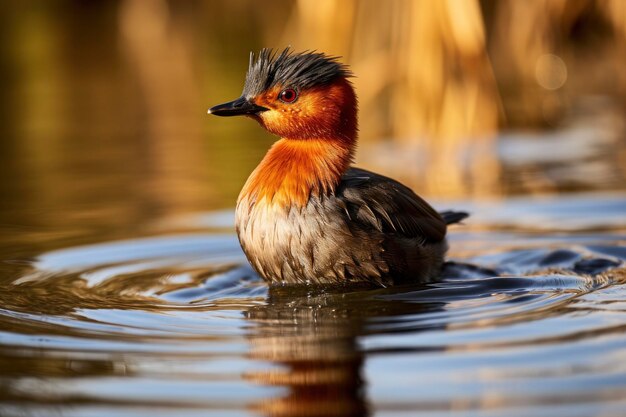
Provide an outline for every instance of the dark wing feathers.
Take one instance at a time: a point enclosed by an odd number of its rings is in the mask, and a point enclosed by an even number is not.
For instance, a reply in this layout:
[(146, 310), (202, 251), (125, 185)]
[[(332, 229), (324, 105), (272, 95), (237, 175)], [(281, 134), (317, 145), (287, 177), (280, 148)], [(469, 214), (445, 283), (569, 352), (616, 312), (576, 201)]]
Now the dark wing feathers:
[(339, 186), (337, 195), (344, 203), (347, 211), (352, 220), (374, 228), (384, 233), (393, 233), (404, 237), (417, 239), (421, 244), (440, 242), (445, 238), (446, 230), (446, 222), (439, 213), (407, 187), (389, 178), (360, 169), (352, 168), (345, 173)]

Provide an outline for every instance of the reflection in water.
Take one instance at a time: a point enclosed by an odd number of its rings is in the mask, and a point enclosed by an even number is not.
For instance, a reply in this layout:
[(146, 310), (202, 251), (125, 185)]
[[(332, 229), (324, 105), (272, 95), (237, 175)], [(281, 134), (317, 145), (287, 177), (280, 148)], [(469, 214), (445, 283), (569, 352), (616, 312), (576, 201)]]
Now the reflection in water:
[(250, 357), (279, 365), (271, 370), (245, 374), (246, 379), (261, 384), (282, 386), (288, 388), (287, 394), (255, 404), (254, 408), (266, 416), (358, 416), (367, 414), (366, 389), (362, 374), (365, 356), (358, 344), (358, 338), (368, 333), (367, 324), (371, 318), (386, 319), (397, 316), (418, 315), (423, 312), (436, 310), (444, 303), (420, 303), (392, 301), (376, 297), (377, 290), (358, 292), (356, 288), (347, 293), (345, 288), (331, 289), (311, 289), (271, 288), (265, 305), (253, 307), (246, 312), (246, 318), (255, 324), (249, 339), (251, 344)]
[(252, 408), (264, 415), (273, 416), (358, 416), (367, 414), (364, 382), (362, 376), (363, 353), (359, 351), (356, 338), (363, 332), (363, 323), (359, 312), (352, 311), (346, 303), (342, 303), (342, 297), (324, 293), (316, 295), (314, 290), (308, 293), (294, 295), (288, 290), (277, 288), (270, 291), (266, 305), (254, 307), (246, 312), (246, 317), (255, 324), (250, 340), (252, 358), (279, 365), (271, 369), (244, 374), (246, 379), (258, 384), (287, 387), (287, 393), (255, 404)]

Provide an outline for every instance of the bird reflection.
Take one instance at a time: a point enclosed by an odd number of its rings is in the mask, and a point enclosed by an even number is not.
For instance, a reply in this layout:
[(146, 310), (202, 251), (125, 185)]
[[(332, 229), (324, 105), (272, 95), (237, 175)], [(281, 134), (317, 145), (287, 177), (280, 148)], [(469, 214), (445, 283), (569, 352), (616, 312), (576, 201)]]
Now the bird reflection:
[[(268, 369), (245, 374), (244, 378), (262, 385), (286, 387), (287, 391), (279, 396), (253, 404), (252, 408), (263, 416), (361, 416), (370, 414), (365, 390), (366, 382), (362, 374), (366, 353), (359, 345), (359, 337), (378, 332), (393, 318), (440, 310), (444, 303), (432, 302), (417, 302), (394, 299), (393, 295), (398, 289), (391, 290), (362, 288), (346, 291), (346, 289), (276, 287), (270, 289), (265, 305), (250, 308), (246, 313), (247, 319), (254, 324), (249, 337), (252, 358), (276, 365)], [(372, 321), (374, 317), (377, 321), (375, 330)]]

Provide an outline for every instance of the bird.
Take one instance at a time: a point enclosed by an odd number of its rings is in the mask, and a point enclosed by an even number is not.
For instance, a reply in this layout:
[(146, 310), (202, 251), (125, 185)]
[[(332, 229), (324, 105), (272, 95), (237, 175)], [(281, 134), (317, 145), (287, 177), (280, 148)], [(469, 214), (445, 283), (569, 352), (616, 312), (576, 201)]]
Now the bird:
[(351, 81), (353, 73), (338, 57), (315, 51), (294, 52), (290, 47), (280, 51), (264, 48), (257, 54), (251, 53), (242, 95), (233, 101), (211, 107), (207, 113), (217, 116), (244, 116), (254, 119), (268, 132), (279, 137), (244, 184), (237, 201), (235, 225), (239, 241), (250, 264), (270, 286), (295, 285), (335, 285), (368, 284), (384, 287), (401, 284), (433, 282), (440, 274), (447, 249), (446, 234), (448, 225), (460, 222), (468, 216), (466, 212), (452, 211), (438, 212), (408, 187), (388, 177), (352, 166), (358, 137), (357, 97)]

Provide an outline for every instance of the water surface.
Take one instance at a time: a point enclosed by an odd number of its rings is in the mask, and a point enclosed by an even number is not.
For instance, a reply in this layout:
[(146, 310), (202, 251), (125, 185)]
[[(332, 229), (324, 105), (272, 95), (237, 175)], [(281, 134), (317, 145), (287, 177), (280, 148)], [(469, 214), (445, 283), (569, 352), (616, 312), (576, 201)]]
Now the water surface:
[[(13, 149), (0, 155), (5, 170), (0, 185), (0, 416), (361, 416), (457, 415), (462, 416), (624, 416), (626, 412), (626, 206), (623, 172), (602, 146), (571, 154), (559, 170), (538, 145), (529, 143), (520, 159), (510, 149), (531, 138), (501, 137), (501, 160), (510, 160), (501, 181), (514, 192), (480, 199), (435, 202), (438, 208), (468, 210), (472, 215), (464, 224), (452, 227), (450, 259), (439, 283), (388, 288), (268, 288), (249, 267), (234, 235), (232, 204), (242, 180), (222, 181), (230, 171), (212, 171), (210, 163), (231, 149), (206, 154), (206, 164), (185, 165), (187, 149), (171, 161), (171, 171), (161, 172), (151, 159), (155, 142), (135, 153), (136, 142), (113, 134), (110, 144), (93, 153), (90, 146), (103, 143), (97, 134), (62, 143), (53, 153), (39, 154), (35, 148)], [(550, 183), (555, 192), (535, 194), (523, 191), (536, 182)], [(591, 173), (600, 166), (604, 176), (584, 175), (581, 183), (578, 171)], [(186, 148), (187, 142), (168, 143), (167, 149)], [(260, 156), (267, 143), (259, 142), (255, 148)], [(244, 177), (248, 168), (234, 169)]]
[[(625, 195), (589, 194), (542, 201), (521, 198), (476, 206), (460, 203), (476, 212), (472, 225), (454, 228), (451, 240), (453, 260), (440, 283), (383, 289), (267, 288), (246, 263), (231, 228), (232, 213), (227, 211), (160, 219), (152, 236), (107, 241), (43, 251), (31, 257), (9, 256), (10, 249), (5, 249), (0, 294), (0, 356), (1, 378), (0, 415), (122, 416), (361, 415), (507, 415), (620, 416), (626, 409), (626, 276), (622, 267), (626, 258)], [(570, 213), (585, 212), (574, 232), (563, 207)], [(518, 221), (510, 214), (523, 209), (528, 214)]]

